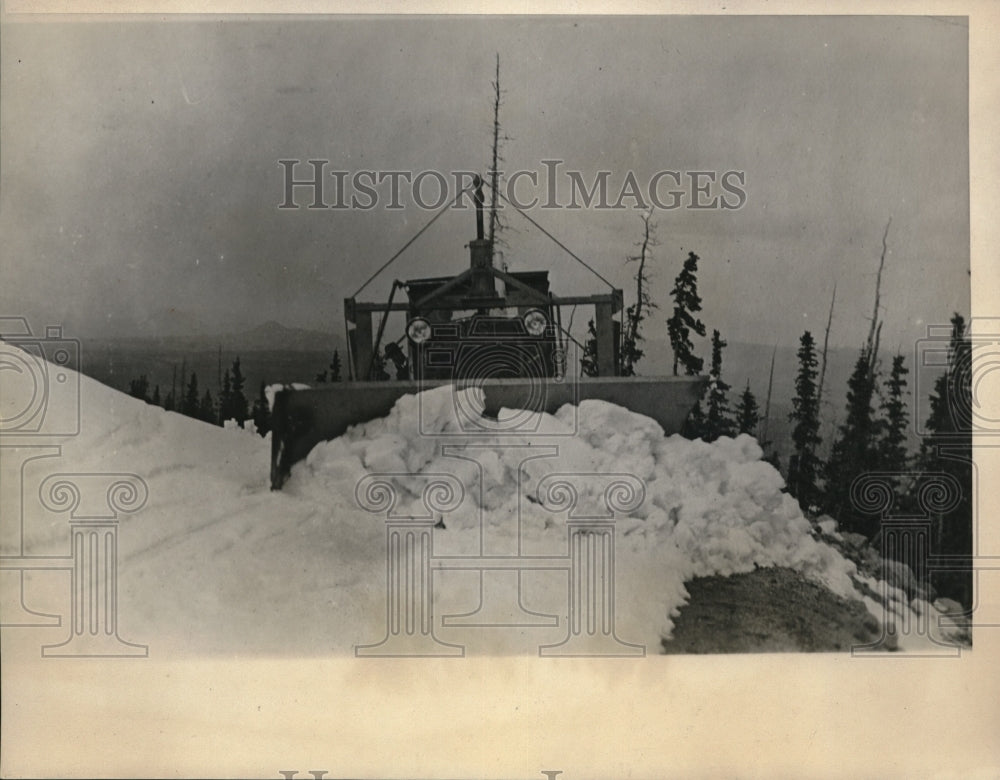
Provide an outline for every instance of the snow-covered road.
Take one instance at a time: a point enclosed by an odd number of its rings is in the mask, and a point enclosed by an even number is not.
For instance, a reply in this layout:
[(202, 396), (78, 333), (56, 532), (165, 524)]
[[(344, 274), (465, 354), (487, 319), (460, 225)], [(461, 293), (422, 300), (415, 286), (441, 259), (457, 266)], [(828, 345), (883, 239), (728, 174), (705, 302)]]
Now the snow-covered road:
[[(16, 503), (24, 524), (3, 521), (3, 555), (66, 555), (70, 544), (67, 514), (48, 511), (38, 500), (40, 485), (51, 473), (133, 473), (147, 484), (150, 498), (139, 512), (122, 515), (119, 531), (119, 629), (123, 639), (148, 644), (155, 654), (345, 655), (386, 635), (386, 515), (419, 516), (427, 512), (425, 488), (439, 476), (455, 490), (433, 517), (433, 556), (537, 556), (567, 558), (569, 516), (614, 520), (614, 626), (617, 637), (655, 654), (688, 596), (684, 583), (697, 576), (730, 575), (773, 565), (791, 568), (842, 597), (862, 599), (880, 621), (887, 614), (882, 605), (858, 593), (856, 566), (819, 539), (752, 438), (723, 439), (711, 444), (665, 435), (654, 421), (605, 402), (592, 401), (541, 417), (531, 436), (458, 436), (450, 387), (402, 398), (387, 418), (357, 426), (339, 439), (319, 445), (294, 471), (282, 492), (268, 490), (269, 442), (245, 430), (213, 427), (143, 403), (80, 376), (81, 433), (60, 442), (61, 454), (26, 460), (42, 451), (4, 449), (5, 490), (20, 482), (21, 498), (5, 499), (5, 511)], [(566, 636), (571, 572), (557, 568), (499, 572), (437, 570), (433, 576), (434, 632), (442, 642), (465, 646), (470, 653), (533, 652)], [(26, 572), (24, 596), (31, 609), (66, 615), (69, 593), (67, 572)], [(364, 494), (379, 473), (396, 503), (378, 507), (378, 493)], [(441, 622), (444, 617), (477, 612), (489, 628)], [(908, 612), (902, 592), (890, 591), (900, 612)]]

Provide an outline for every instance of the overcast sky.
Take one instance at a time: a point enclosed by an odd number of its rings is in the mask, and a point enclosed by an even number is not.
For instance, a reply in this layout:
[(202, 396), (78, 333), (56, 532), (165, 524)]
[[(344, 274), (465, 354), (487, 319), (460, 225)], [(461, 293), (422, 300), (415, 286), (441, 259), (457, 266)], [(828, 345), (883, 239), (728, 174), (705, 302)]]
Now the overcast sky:
[[(325, 159), (336, 170), (485, 171), (489, 164), (494, 57), (501, 56), (505, 170), (545, 171), (542, 160), (557, 159), (589, 180), (606, 169), (613, 199), (630, 171), (643, 187), (659, 171), (745, 171), (746, 204), (740, 209), (658, 211), (653, 294), (665, 311), (647, 325), (649, 335), (664, 337), (669, 287), (689, 249), (699, 254), (703, 320), (732, 340), (793, 343), (805, 327), (821, 334), (834, 282), (839, 286), (831, 343), (857, 347), (867, 332), (883, 229), (892, 216), (883, 292), (886, 347), (908, 350), (929, 324), (969, 310), (967, 29), (961, 20), (901, 17), (646, 17), (642, 18), (340, 19), (7, 23), (2, 30), (0, 229), (3, 249), (2, 314), (28, 314), (36, 328), (63, 322), (71, 335), (239, 330), (273, 318), (287, 325), (341, 332), (343, 300), (432, 216), (412, 205), (404, 186), (404, 210), (280, 210), (284, 175), (278, 159)], [(532, 209), (531, 215), (628, 294), (632, 269), (623, 262), (641, 235), (638, 211), (585, 209)], [(464, 243), (475, 236), (474, 217), (465, 211), (445, 214), (364, 296), (379, 301), (393, 279), (457, 272), (468, 264)], [(550, 269), (556, 293), (599, 292), (603, 286), (524, 220), (512, 215), (505, 260), (513, 270)]]

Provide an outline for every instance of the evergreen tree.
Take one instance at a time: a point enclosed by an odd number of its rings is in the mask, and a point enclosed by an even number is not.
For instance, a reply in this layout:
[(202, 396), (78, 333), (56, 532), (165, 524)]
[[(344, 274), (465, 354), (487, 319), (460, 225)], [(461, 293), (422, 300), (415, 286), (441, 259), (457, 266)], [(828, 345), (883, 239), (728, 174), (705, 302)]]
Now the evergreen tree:
[(588, 338), (584, 345), (584, 349), (581, 358), (581, 373), (585, 376), (593, 377), (598, 375), (597, 356), (597, 338), (595, 324), (592, 318), (588, 323)]
[(183, 399), (180, 411), (185, 415), (196, 418), (200, 418), (200, 414), (201, 404), (198, 392), (198, 384), (196, 372), (192, 372), (188, 386)]
[(872, 359), (866, 347), (861, 351), (848, 384), (846, 419), (839, 427), (837, 437), (833, 444), (826, 470), (826, 508), (844, 528), (873, 538), (878, 529), (878, 519), (858, 512), (852, 506), (850, 491), (851, 484), (858, 475), (881, 470), (877, 445), (877, 437), (881, 427), (875, 417), (872, 405), (875, 392), (877, 374), (872, 369)]
[(342, 381), (342, 372), (341, 359), (339, 354), (339, 350), (335, 349), (329, 369), (330, 369), (329, 380), (331, 382), (338, 382)]
[(906, 470), (910, 460), (906, 445), (906, 436), (909, 423), (909, 416), (905, 399), (907, 383), (905, 377), (909, 372), (904, 363), (904, 356), (898, 353), (893, 359), (890, 375), (885, 384), (885, 398), (879, 406), (884, 415), (879, 438), (876, 444), (880, 466), (883, 470), (901, 472)]
[(218, 421), (220, 425), (224, 425), (227, 420), (233, 418), (231, 379), (229, 369), (226, 369), (223, 378), (222, 387), (219, 398), (219, 412)]
[(206, 422), (213, 424), (217, 424), (217, 412), (210, 390), (206, 389), (206, 391), (200, 402), (198, 418)]
[(730, 386), (722, 380), (722, 351), (727, 344), (721, 337), (719, 330), (713, 330), (712, 343), (712, 357), (711, 370), (707, 394), (707, 411), (705, 417), (706, 427), (704, 441), (714, 441), (721, 436), (732, 436), (736, 433), (728, 398), (728, 393)]
[(245, 381), (246, 381), (241, 369), (240, 359), (238, 356), (232, 366), (230, 419), (235, 419), (241, 428), (248, 416), (248, 401), (244, 393)]
[[(178, 403), (176, 395), (176, 384), (177, 370), (176, 365), (172, 365), (172, 375), (171, 390), (167, 395), (164, 402), (164, 409), (167, 411), (174, 411), (177, 409)], [(183, 381), (183, 373), (182, 375), (182, 383)]]
[(262, 381), (260, 385), (259, 397), (254, 401), (252, 413), (252, 419), (256, 429), (261, 436), (265, 436), (270, 429), (270, 410), (266, 394), (266, 382)]
[(147, 376), (143, 374), (137, 379), (130, 380), (129, 391), (130, 396), (144, 401), (149, 403), (150, 399), (148, 395), (149, 383)]
[(705, 414), (702, 408), (701, 400), (699, 400), (689, 413), (682, 426), (681, 435), (685, 438), (692, 440), (701, 438), (705, 435), (706, 425), (706, 421)]
[(745, 389), (741, 395), (739, 403), (736, 410), (736, 425), (738, 433), (743, 434), (747, 434), (756, 437), (760, 419), (759, 408), (755, 397), (750, 388), (749, 379), (748, 379)]
[(702, 337), (706, 335), (705, 325), (693, 314), (701, 310), (701, 299), (698, 294), (696, 277), (698, 256), (690, 251), (682, 269), (676, 278), (671, 295), (674, 303), (673, 316), (667, 321), (669, 337), (674, 356), (673, 365), (673, 374), (677, 376), (679, 365), (683, 367), (686, 375), (697, 375), (703, 367), (703, 360), (694, 355), (690, 335), (691, 331)]
[(154, 391), (151, 399), (151, 403), (156, 406), (161, 406), (161, 401), (159, 385), (158, 384), (154, 387)]
[(816, 504), (819, 494), (817, 482), (820, 470), (816, 451), (821, 441), (819, 433), (819, 402), (817, 394), (817, 359), (814, 339), (809, 331), (805, 331), (800, 339), (800, 347), (797, 354), (799, 367), (795, 383), (796, 393), (792, 401), (793, 409), (788, 418), (795, 423), (792, 433), (794, 452), (789, 463), (788, 486), (790, 491), (799, 501), (801, 507), (805, 510)]
[(316, 374), (315, 381), (319, 383), (338, 382), (342, 380), (341, 371), (341, 359), (339, 353), (335, 348), (331, 362), (328, 367), (321, 372)]
[(955, 479), (960, 487), (958, 506), (952, 512), (932, 514), (932, 554), (952, 557), (955, 562), (955, 571), (933, 572), (932, 583), (940, 594), (955, 599), (967, 607), (972, 607), (973, 583), (971, 564), (973, 531), (972, 510), (972, 347), (963, 317), (956, 312), (951, 320), (952, 330), (948, 353), (948, 370), (936, 380), (930, 400), (930, 413), (925, 426), (928, 433), (922, 440), (918, 461), (921, 472), (944, 473)]
[(931, 411), (925, 427), (932, 437), (923, 441), (921, 448), (921, 458), (934, 449), (941, 437), (945, 436), (963, 442), (967, 436), (971, 436), (971, 420), (968, 415), (971, 408), (971, 343), (967, 335), (964, 318), (956, 312), (951, 319), (952, 330), (948, 352), (948, 369), (936, 380), (930, 400)]

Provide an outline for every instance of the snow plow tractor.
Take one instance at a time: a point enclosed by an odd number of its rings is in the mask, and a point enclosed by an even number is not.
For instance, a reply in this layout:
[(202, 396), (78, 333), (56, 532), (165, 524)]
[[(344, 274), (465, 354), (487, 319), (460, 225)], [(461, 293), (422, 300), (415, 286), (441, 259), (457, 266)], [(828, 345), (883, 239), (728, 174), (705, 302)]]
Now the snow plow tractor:
[[(360, 302), (355, 295), (344, 300), (348, 353), (348, 380), (315, 387), (278, 389), (272, 401), (271, 488), (280, 490), (295, 463), (305, 458), (316, 444), (339, 437), (351, 426), (386, 416), (402, 397), (446, 385), (452, 387), (459, 434), (530, 434), (538, 412), (554, 413), (563, 406), (594, 398), (607, 401), (655, 419), (668, 434), (677, 432), (704, 390), (706, 377), (655, 377), (621, 376), (623, 290), (580, 296), (559, 296), (550, 291), (548, 271), (507, 271), (494, 266), (493, 243), (484, 236), (482, 182), (475, 178), (477, 237), (469, 242), (470, 266), (459, 275), (394, 281), (387, 302)], [(593, 328), (588, 349), (563, 329), (563, 309), (580, 306), (593, 307)], [(384, 341), (390, 315), (405, 315), (405, 332), (395, 341)], [(395, 299), (400, 288), (407, 300)]]

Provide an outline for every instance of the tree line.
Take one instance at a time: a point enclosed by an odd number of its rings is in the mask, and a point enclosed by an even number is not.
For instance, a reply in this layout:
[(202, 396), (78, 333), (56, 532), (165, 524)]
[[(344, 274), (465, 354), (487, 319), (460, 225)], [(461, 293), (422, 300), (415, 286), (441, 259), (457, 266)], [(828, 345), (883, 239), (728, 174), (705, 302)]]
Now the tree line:
[[(930, 410), (917, 452), (908, 448), (908, 431), (912, 420), (906, 356), (896, 353), (886, 365), (880, 357), (882, 271), (885, 266), (888, 229), (887, 223), (875, 284), (875, 301), (868, 334), (857, 355), (843, 401), (844, 417), (828, 443), (823, 441), (823, 398), (829, 334), (836, 296), (834, 289), (822, 348), (808, 329), (800, 334), (791, 413), (791, 455), (784, 469), (767, 431), (772, 387), (768, 388), (763, 412), (748, 382), (732, 404), (731, 387), (723, 378), (723, 352), (727, 344), (718, 329), (712, 329), (707, 388), (684, 423), (682, 436), (709, 441), (746, 433), (758, 439), (767, 460), (784, 472), (787, 490), (813, 522), (825, 515), (834, 518), (842, 531), (863, 535), (873, 546), (880, 542), (881, 518), (861, 511), (851, 489), (861, 475), (881, 473), (893, 489), (891, 513), (897, 516), (929, 517), (932, 526), (931, 555), (952, 558), (954, 570), (934, 572), (933, 583), (938, 592), (970, 606), (972, 599), (972, 510), (971, 413), (971, 371), (972, 347), (965, 319), (958, 312), (952, 316), (946, 368), (937, 378), (929, 398)], [(673, 374), (701, 375), (705, 361), (696, 354), (693, 337), (707, 338), (707, 327), (699, 318), (702, 302), (697, 288), (698, 255), (689, 251), (671, 289), (671, 315), (665, 322), (673, 357)], [(626, 259), (636, 263), (636, 302), (624, 311), (620, 355), (623, 376), (633, 375), (642, 356), (642, 324), (657, 307), (648, 295), (647, 261), (656, 242), (649, 212), (644, 215), (639, 254)], [(930, 511), (919, 503), (922, 487), (930, 477), (944, 474), (960, 487), (957, 506), (946, 513)], [(581, 363), (582, 374), (596, 374), (596, 335), (591, 321)]]
[[(128, 394), (147, 403), (214, 425), (222, 426), (233, 420), (239, 427), (245, 428), (250, 421), (254, 430), (263, 437), (270, 431), (270, 409), (266, 392), (267, 382), (261, 381), (257, 397), (251, 402), (245, 393), (246, 379), (241, 366), (241, 361), (238, 356), (223, 374), (215, 396), (207, 386), (202, 393), (197, 372), (188, 373), (183, 362), (180, 372), (181, 386), (177, 386), (177, 370), (175, 366), (170, 390), (162, 397), (159, 384), (154, 385), (151, 392), (149, 378), (145, 373), (130, 381)], [(341, 357), (336, 349), (328, 367), (316, 375), (315, 381), (320, 383), (341, 381)]]

